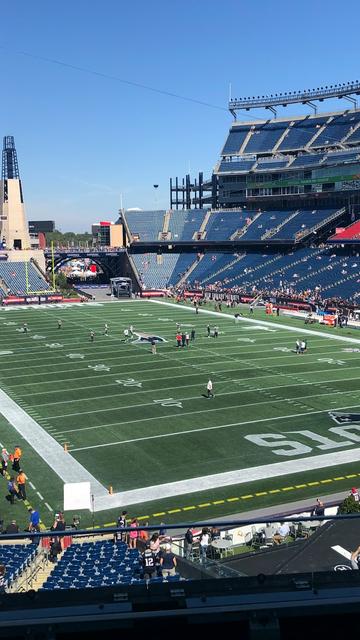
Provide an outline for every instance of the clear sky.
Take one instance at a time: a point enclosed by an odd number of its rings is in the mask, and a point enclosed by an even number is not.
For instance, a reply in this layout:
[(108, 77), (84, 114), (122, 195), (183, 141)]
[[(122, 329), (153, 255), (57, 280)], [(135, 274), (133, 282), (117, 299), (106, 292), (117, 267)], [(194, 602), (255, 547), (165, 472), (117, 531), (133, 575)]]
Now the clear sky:
[[(122, 192), (125, 207), (167, 208), (169, 203), (168, 177), (203, 170), (208, 177), (217, 159), (232, 118), (226, 109), (230, 83), (235, 97), (309, 88), (359, 79), (359, 1), (352, 0), (342, 3), (331, 0), (287, 0), (247, 2), (240, 0), (135, 0), (131, 2), (118, 0), (62, 0), (56, 3), (45, 0), (13, 0), (1, 6), (0, 58), (1, 62), (0, 135), (15, 135), (27, 211), (29, 219), (54, 219), (61, 230), (87, 230), (93, 221), (116, 218)], [(124, 83), (116, 78), (209, 103), (220, 108), (214, 108), (168, 96)], [(49, 59), (88, 69), (89, 73), (41, 59)], [(152, 184), (160, 184), (156, 195)], [(345, 105), (337, 100), (335, 107)]]

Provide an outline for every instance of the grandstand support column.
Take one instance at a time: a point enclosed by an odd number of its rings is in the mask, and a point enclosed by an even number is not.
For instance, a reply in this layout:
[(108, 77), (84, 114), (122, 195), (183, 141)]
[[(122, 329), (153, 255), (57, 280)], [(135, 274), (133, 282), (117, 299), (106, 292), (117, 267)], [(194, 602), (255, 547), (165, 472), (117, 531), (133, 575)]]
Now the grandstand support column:
[(185, 205), (186, 203), (186, 209), (191, 209), (191, 190), (190, 175), (188, 174), (187, 173), (185, 178), (186, 184), (186, 197), (185, 195), (186, 200)]

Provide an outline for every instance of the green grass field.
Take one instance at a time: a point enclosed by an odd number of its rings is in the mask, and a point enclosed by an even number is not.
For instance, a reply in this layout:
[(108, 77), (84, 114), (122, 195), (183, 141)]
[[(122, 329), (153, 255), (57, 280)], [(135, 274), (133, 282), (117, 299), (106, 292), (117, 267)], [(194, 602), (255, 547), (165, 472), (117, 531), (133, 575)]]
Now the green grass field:
[[(360, 358), (355, 349), (360, 347), (360, 334), (354, 330), (310, 328), (315, 334), (305, 335), (303, 321), (271, 317), (267, 326), (246, 321), (235, 324), (234, 318), (195, 313), (179, 305), (168, 306), (148, 301), (124, 302), (57, 307), (0, 310), (0, 388), (61, 446), (68, 444), (67, 464), (78, 462), (106, 489), (111, 485), (114, 495), (104, 498), (105, 509), (98, 508), (103, 498), (99, 497), (95, 519), (97, 526), (112, 523), (123, 506), (117, 506), (118, 495), (130, 499), (126, 505), (130, 514), (154, 523), (205, 519), (345, 489), (358, 483), (360, 426), (338, 427), (327, 412), (351, 407), (360, 411)], [(55, 511), (62, 508), (62, 479), (47, 464), (41, 445), (35, 449), (15, 430), (8, 413), (0, 407), (0, 442), (10, 450), (19, 442), (24, 449), (23, 467), (33, 486), (28, 485), (29, 503), (39, 508), (44, 522), (49, 525)], [(168, 341), (157, 346), (157, 355), (152, 355), (149, 344), (124, 343), (123, 330), (131, 324), (137, 331), (156, 333)], [(189, 347), (178, 349), (175, 344), (176, 322), (196, 331), (196, 339)], [(12, 515), (25, 524), (27, 512), (22, 502), (10, 508), (4, 499), (5, 520)], [(303, 355), (293, 353), (296, 338), (307, 337), (309, 351)], [(209, 375), (213, 381), (215, 399), (204, 398)], [(206, 324), (219, 326), (219, 338), (207, 337)], [(81, 513), (83, 526), (91, 525), (92, 515), (87, 510)], [(264, 311), (259, 309), (251, 319), (267, 321)], [(359, 343), (333, 339), (337, 336), (358, 339)], [(24, 321), (31, 331), (26, 335), (20, 331)], [(95, 343), (89, 341), (90, 328), (96, 332)], [(104, 336), (104, 323), (109, 324), (109, 336)], [(59, 317), (63, 323), (61, 330), (56, 327)], [(293, 332), (283, 326), (299, 327)]]

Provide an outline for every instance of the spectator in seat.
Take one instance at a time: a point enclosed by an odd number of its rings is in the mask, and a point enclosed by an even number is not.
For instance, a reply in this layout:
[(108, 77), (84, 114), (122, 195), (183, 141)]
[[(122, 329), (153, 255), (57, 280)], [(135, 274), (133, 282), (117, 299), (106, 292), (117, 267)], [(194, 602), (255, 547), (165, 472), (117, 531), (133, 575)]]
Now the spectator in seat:
[(15, 534), (19, 533), (19, 527), (17, 524), (16, 520), (12, 520), (10, 524), (6, 526), (5, 534)]
[(284, 522), (282, 522), (280, 526), (274, 535), (273, 538), (274, 543), (278, 545), (285, 541), (290, 532), (290, 529), (288, 523)]
[(359, 502), (360, 498), (359, 493), (357, 488), (353, 487), (351, 490), (349, 495), (352, 496), (355, 501), (355, 502)]

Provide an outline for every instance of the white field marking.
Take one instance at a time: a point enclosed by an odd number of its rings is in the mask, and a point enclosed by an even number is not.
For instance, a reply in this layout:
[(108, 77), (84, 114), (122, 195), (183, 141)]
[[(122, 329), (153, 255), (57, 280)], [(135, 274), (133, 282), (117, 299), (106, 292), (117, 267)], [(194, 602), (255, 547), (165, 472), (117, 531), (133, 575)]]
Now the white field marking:
[[(51, 362), (47, 364), (30, 365), (1, 367), (1, 372), (8, 372), (20, 370), (32, 370), (36, 368), (57, 367), (57, 372), (80, 371), (84, 369), (67, 369), (68, 363), (63, 361), (61, 362)], [(190, 360), (202, 358), (210, 358), (214, 355), (221, 359), (225, 359), (231, 357), (225, 353), (223, 349), (219, 352), (197, 346), (196, 350), (193, 354), (186, 357), (186, 361), (179, 361), (187, 363)], [(231, 358), (238, 363), (245, 359), (249, 355), (260, 354), (259, 358), (249, 358), (255, 362), (259, 360), (283, 358), (287, 356), (280, 356), (274, 355), (264, 356), (261, 354), (270, 353), (276, 348), (265, 349), (254, 351), (239, 352), (237, 358)], [(112, 360), (117, 360), (120, 364), (112, 363), (112, 367), (123, 366), (124, 362), (119, 362), (124, 360), (126, 365), (130, 360), (135, 365), (150, 363), (149, 359), (143, 360), (138, 360), (131, 358), (130, 354), (127, 356), (111, 356), (105, 354), (103, 359)], [(320, 354), (319, 350), (323, 348), (329, 349), (328, 344), (321, 347), (312, 348), (310, 353), (307, 353), (307, 360), (311, 357), (315, 357), (318, 355), (336, 354), (340, 352), (339, 349), (328, 351)], [(100, 353), (94, 358), (90, 359), (86, 359), (86, 362), (93, 362), (100, 359)], [(79, 360), (85, 358), (79, 354), (75, 354)], [(291, 348), (283, 347), (288, 349), (288, 352), (293, 352)], [(139, 353), (134, 355), (141, 357), (143, 353)], [(198, 351), (204, 352), (205, 355), (198, 354)], [(23, 374), (26, 375), (41, 375), (41, 373), (36, 374)], [(185, 348), (183, 352), (179, 350), (179, 353), (186, 353)], [(232, 354), (234, 351), (234, 345), (232, 349)], [(79, 365), (84, 364), (79, 361)], [(59, 368), (64, 366), (64, 370)], [(168, 354), (173, 352), (169, 350)], [(65, 357), (69, 357), (67, 354)]]
[[(193, 388), (195, 383), (190, 384), (151, 389), (139, 389), (139, 391), (125, 392), (120, 391), (115, 394), (111, 394), (96, 396), (92, 394), (91, 397), (61, 400), (62, 401), (54, 401), (43, 403), (38, 403), (34, 405), (36, 408), (61, 404), (68, 404), (78, 402), (98, 401), (97, 400), (116, 397), (133, 396), (138, 394), (163, 392), (164, 391), (180, 389)], [(359, 377), (335, 379), (336, 380), (322, 380), (315, 382), (313, 380), (306, 382), (297, 382), (267, 387), (263, 387), (239, 389), (226, 393), (244, 393), (265, 391), (291, 387), (321, 385), (332, 383), (357, 380), (360, 382), (360, 374)], [(216, 380), (216, 386), (223, 384), (228, 385), (232, 383), (243, 382), (242, 378), (234, 379)], [(143, 383), (134, 383), (125, 385), (133, 387)], [(77, 392), (84, 388), (76, 388)], [(95, 389), (93, 387), (86, 387), (85, 388)], [(114, 384), (106, 386), (118, 386)], [(30, 408), (26, 409), (30, 414)], [(226, 395), (225, 392), (219, 395)], [(193, 375), (203, 375), (201, 373)], [(104, 388), (102, 387), (95, 387), (96, 388)], [(188, 375), (182, 377), (188, 377)], [(125, 380), (120, 382), (126, 382)], [(351, 390), (345, 392), (351, 392)]]
[(99, 499), (95, 499), (95, 510), (99, 511), (142, 503), (196, 492), (209, 490), (220, 487), (235, 485), (294, 474), (298, 474), (315, 469), (320, 469), (360, 461), (360, 447), (349, 450), (324, 454), (316, 456), (310, 456), (305, 458), (280, 462), (248, 468), (234, 470), (227, 472), (192, 478), (186, 480), (173, 482), (126, 491), (112, 495), (107, 495)]
[(65, 452), (62, 446), (4, 392), (0, 388), (0, 399), (1, 413), (14, 428), (46, 462), (52, 470), (60, 477), (63, 482), (73, 482), (90, 481), (91, 485), (91, 490), (94, 495), (99, 497), (106, 494), (106, 490), (84, 467)]
[[(277, 367), (288, 367), (290, 362), (290, 355), (284, 355), (276, 356), (272, 355), (258, 358), (246, 358), (247, 353), (242, 354), (243, 357), (235, 358), (225, 354), (220, 354), (214, 351), (198, 349), (204, 351), (205, 355), (198, 354), (193, 356), (188, 356), (186, 360), (180, 360), (170, 367), (165, 367), (165, 369), (176, 369), (180, 364), (191, 366), (190, 360), (195, 359), (196, 361), (209, 358), (211, 361), (213, 355), (217, 355), (221, 362), (231, 359), (232, 362), (236, 362), (242, 365), (247, 360), (247, 369), (251, 366), (255, 367), (257, 361), (286, 359), (287, 363), (281, 364), (275, 363)], [(68, 373), (86, 371), (87, 368), (95, 368), (88, 365), (86, 367), (75, 369), (68, 369), (60, 370), (58, 367), (56, 371), (33, 373), (29, 373), (6, 376), (6, 380), (13, 378), (17, 378), (54, 375), (58, 375), (62, 373)], [(126, 373), (137, 372), (131, 367), (146, 364), (151, 365), (147, 371), (155, 370), (163, 370), (164, 368), (158, 368), (153, 360), (148, 359), (141, 361), (136, 361), (128, 366), (129, 359), (126, 364)], [(309, 364), (317, 364), (317, 360), (311, 360), (311, 358), (315, 358), (318, 354), (307, 353), (304, 358), (294, 358), (292, 365), (299, 366), (307, 362)], [(47, 366), (58, 366), (55, 364), (47, 365), (35, 365), (32, 367), (18, 367), (2, 368), (1, 371), (5, 372), (28, 369), (32, 369)], [(160, 353), (161, 357), (168, 358), (170, 362), (174, 362), (174, 358)], [(110, 365), (115, 369), (119, 367), (123, 367), (124, 363), (114, 364)], [(334, 351), (330, 351), (322, 355), (329, 355), (338, 353), (338, 349)], [(347, 362), (351, 362), (354, 358), (343, 358), (341, 359)], [(66, 363), (60, 366), (66, 367)], [(208, 364), (205, 361), (204, 365)], [(79, 365), (83, 364), (81, 361)]]
[(40, 499), (40, 500), (44, 500), (43, 496), (41, 495), (39, 491), (36, 491), (37, 494)]
[[(333, 340), (355, 343), (356, 344), (360, 344), (360, 339), (328, 334), (324, 332), (294, 327), (289, 325), (280, 324), (275, 326), (277, 330), (281, 328), (290, 331), (315, 336), (321, 336)], [(270, 322), (240, 317), (238, 321), (257, 325), (261, 325), (273, 328), (275, 324)], [(212, 315), (218, 317), (223, 317), (233, 321), (233, 317), (225, 313), (201, 309), (201, 314)], [(156, 300), (150, 300), (151, 303), (174, 307), (174, 304)], [(189, 307), (181, 306), (181, 309), (194, 313), (193, 309)]]
[[(191, 373), (189, 372), (173, 376), (166, 375), (159, 377), (142, 379), (142, 384), (156, 382), (163, 380), (185, 378), (196, 376), (201, 376), (204, 374), (200, 371)], [(62, 393), (69, 390), (67, 389), (59, 389), (57, 388), (53, 390), (33, 392), (21, 394), (21, 400), (29, 396), (54, 394), (57, 393)], [(115, 382), (111, 382), (105, 385), (103, 384), (97, 384), (80, 387), (76, 387), (76, 391), (107, 388), (115, 386)], [(251, 379), (247, 379), (247, 383), (263, 378), (274, 377), (274, 373), (268, 373), (263, 375), (252, 377)], [(323, 369), (319, 371), (312, 372), (312, 376), (317, 374), (321, 375), (328, 372), (337, 373), (332, 366), (330, 369)], [(232, 369), (217, 369), (216, 374), (231, 373), (236, 373), (236, 370)], [(325, 382), (340, 381), (348, 379), (351, 380), (360, 379), (360, 372), (358, 377), (350, 378), (345, 378), (323, 381)], [(68, 378), (56, 381), (57, 384), (62, 383), (70, 383), (74, 379)], [(359, 369), (359, 367), (346, 367), (343, 373), (352, 371), (354, 369)], [(233, 382), (241, 381), (244, 379), (240, 377), (239, 379), (234, 378), (228, 381)], [(157, 389), (146, 390), (142, 389), (141, 393), (146, 393)], [(94, 380), (93, 376), (87, 376), (80, 379), (89, 379)], [(17, 386), (28, 386), (33, 383), (26, 383), (22, 385)], [(18, 397), (18, 394), (12, 393), (12, 397)], [(292, 377), (295, 381), (298, 379)], [(34, 405), (38, 407), (43, 405)], [(110, 376), (114, 374), (106, 374)], [(194, 384), (185, 386), (193, 386)], [(73, 385), (71, 385), (71, 389), (73, 389)], [(139, 392), (131, 392), (135, 394)], [(102, 376), (101, 379), (106, 376)], [(171, 387), (172, 389), (176, 387)]]
[[(266, 418), (226, 424), (200, 428), (179, 431), (140, 437), (119, 441), (109, 443), (105, 443), (83, 447), (71, 448), (71, 452), (86, 450), (94, 448), (120, 445), (164, 438), (168, 438), (196, 433), (206, 431), (210, 431), (235, 427), (272, 421), (284, 420), (285, 419), (297, 417), (302, 417), (313, 414), (325, 413), (330, 410), (318, 410), (310, 412), (312, 414), (305, 414), (301, 413), (277, 417), (275, 418)], [(102, 427), (113, 426), (119, 423), (113, 423), (113, 425), (99, 425)], [(343, 407), (340, 409), (349, 408), (356, 408), (360, 405), (356, 405), (352, 407)], [(330, 411), (336, 411), (333, 407)]]
[(46, 502), (45, 501), (45, 505), (50, 512), (53, 512), (53, 510), (50, 505)]
[[(172, 415), (168, 415), (164, 416), (161, 416), (111, 423), (87, 427), (64, 430), (60, 430), (57, 432), (61, 434), (78, 432), (116, 426), (132, 425), (140, 422), (172, 418)], [(226, 427), (247, 424), (251, 424), (266, 421), (283, 419), (291, 417), (303, 416), (321, 413), (335, 410), (333, 406), (330, 409), (324, 410), (309, 411), (304, 413), (287, 416), (283, 416), (236, 423), (229, 425), (225, 425)], [(206, 427), (187, 431), (183, 431), (170, 433), (168, 437), (175, 435), (180, 435), (183, 433), (188, 433), (224, 428), (221, 424), (220, 426)], [(84, 449), (97, 447), (110, 446), (108, 443), (84, 447)], [(191, 412), (187, 413), (176, 414), (182, 417), (185, 415), (191, 415), (196, 412)], [(240, 408), (238, 404), (236, 407), (225, 407), (228, 408)], [(360, 405), (354, 405), (349, 408), (359, 407)], [(82, 450), (82, 448), (78, 449), (72, 449), (73, 451)], [(274, 402), (271, 400), (267, 400), (267, 402)], [(341, 407), (345, 409), (350, 407)], [(202, 411), (195, 413), (203, 413)], [(274, 401), (277, 402), (284, 402), (282, 401)], [(163, 437), (162, 435), (157, 437)]]
[(338, 553), (344, 557), (348, 560), (351, 560), (351, 553), (344, 548), (339, 545), (335, 545), (331, 547), (334, 551)]
[[(282, 398), (278, 399), (268, 398), (266, 400), (236, 405), (196, 411), (188, 412), (180, 414), (181, 416), (198, 414), (219, 411), (223, 411), (233, 409), (241, 409), (249, 406), (280, 402), (298, 402), (298, 400), (306, 398), (316, 398), (331, 395), (336, 395), (354, 393), (354, 390), (336, 391), (329, 391), (331, 392), (299, 396), (292, 398)], [(51, 421), (55, 419), (62, 419), (82, 415), (92, 415), (96, 413), (110, 412), (119, 410), (123, 411), (124, 410), (152, 406), (155, 401), (154, 399), (151, 403), (142, 403), (117, 407), (105, 408), (73, 413), (50, 416), (47, 419)], [(199, 394), (195, 396), (184, 398), (172, 399), (174, 407), (175, 402), (179, 403), (192, 400), (199, 400)], [(217, 397), (221, 397), (231, 395), (236, 395), (240, 392), (237, 390), (222, 393), (217, 395)], [(149, 419), (171, 418), (171, 415), (170, 415), (133, 421), (137, 422)]]
[(29, 484), (33, 490), (36, 490), (36, 487), (34, 485), (30, 480), (29, 483)]

